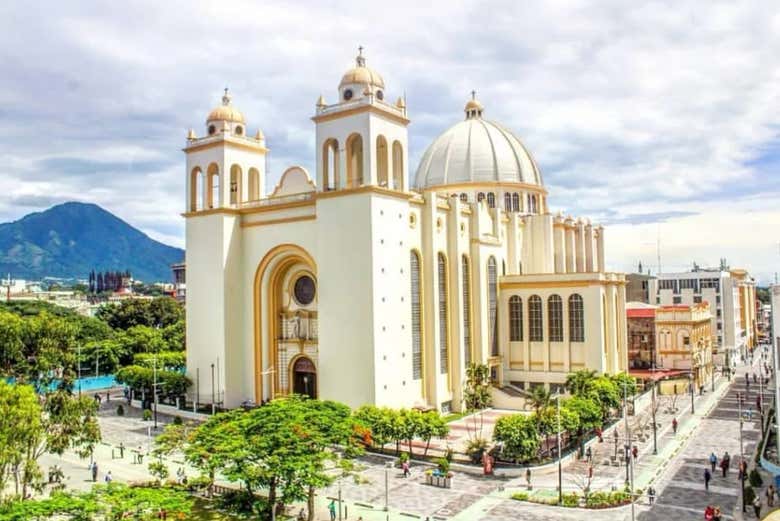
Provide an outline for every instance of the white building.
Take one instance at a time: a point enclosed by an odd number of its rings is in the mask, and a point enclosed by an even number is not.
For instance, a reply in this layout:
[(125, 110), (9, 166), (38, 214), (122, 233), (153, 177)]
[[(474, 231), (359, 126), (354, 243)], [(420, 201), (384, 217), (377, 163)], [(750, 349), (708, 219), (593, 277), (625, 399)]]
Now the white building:
[[(714, 360), (717, 365), (735, 364), (738, 357), (745, 357), (747, 350), (754, 348), (755, 310), (755, 282), (742, 270), (701, 269), (688, 272), (658, 274), (656, 279), (650, 281), (650, 300), (656, 304), (666, 306), (680, 304), (691, 305), (703, 302), (709, 302), (712, 316), (712, 334), (716, 341)], [(749, 318), (751, 306), (753, 310), (753, 319)]]
[(604, 271), (604, 229), (582, 219), (549, 213), (541, 173), (528, 151), (509, 130), (483, 117), (483, 106), (472, 96), (465, 107), (465, 118), (437, 137), (424, 154), (412, 186), (409, 179), (407, 126), (410, 120), (403, 98), (388, 103), (383, 78), (359, 56), (340, 81), (337, 102), (329, 104), (320, 96), (314, 115), (317, 171), (314, 180), (301, 166), (287, 168), (272, 193), (264, 193), (267, 149), (262, 131), (248, 138), (247, 122), (226, 92), (221, 105), (208, 114), (204, 138), (190, 131), (186, 147), (187, 363), (199, 402), (222, 401), (229, 407), (293, 392), (342, 401), (350, 405), (429, 406), (442, 410), (459, 409), (468, 362), (487, 363), (498, 385), (560, 385), (569, 371), (586, 368), (609, 373), (627, 370), (624, 276)]

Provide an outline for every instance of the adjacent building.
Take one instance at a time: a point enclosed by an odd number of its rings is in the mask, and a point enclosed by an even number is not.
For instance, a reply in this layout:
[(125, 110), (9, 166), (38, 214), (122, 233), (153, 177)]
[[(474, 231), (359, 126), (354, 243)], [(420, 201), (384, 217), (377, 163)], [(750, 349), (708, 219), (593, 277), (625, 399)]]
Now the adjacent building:
[(656, 278), (648, 272), (643, 272), (642, 264), (639, 262), (638, 272), (634, 273), (626, 274), (626, 294), (627, 302), (654, 303), (656, 298), (651, 299), (650, 291), (651, 281)]
[(204, 136), (190, 130), (184, 150), (186, 158), (187, 373), (194, 380), (193, 399), (208, 403), (212, 395), (229, 407), (295, 393), (341, 401), (353, 406), (365, 404), (430, 407), (443, 411), (459, 409), (469, 363), (487, 363), (495, 385), (561, 387), (568, 372), (584, 368), (607, 374), (627, 370), (624, 275), (605, 270), (604, 228), (587, 220), (549, 211), (541, 171), (525, 146), (510, 130), (486, 117), (486, 109), (474, 95), (466, 102), (463, 116), (429, 145), (412, 179), (409, 172), (407, 127), (411, 120), (403, 96), (392, 103), (382, 75), (367, 66), (362, 54), (340, 80), (333, 103), (321, 96), (314, 107), (315, 176), (299, 166), (288, 167), (272, 190), (266, 191), (268, 145), (261, 130), (253, 133), (228, 92), (206, 118)]
[(626, 311), (628, 338), (628, 356), (630, 370), (646, 370), (658, 367), (655, 343), (656, 338), (655, 323), (657, 306), (640, 302), (627, 302)]
[(728, 269), (698, 269), (688, 272), (659, 274), (657, 278), (649, 281), (651, 303), (664, 306), (679, 305), (692, 305), (706, 302), (710, 304), (712, 334), (715, 339), (714, 350), (715, 364), (733, 366), (736, 362), (736, 357), (743, 357), (756, 345), (757, 331), (755, 312), (755, 282), (745, 270), (737, 269), (728, 270)]
[(699, 304), (662, 306), (655, 310), (656, 347), (657, 351), (656, 361), (657, 367), (666, 370), (686, 370), (692, 375), (694, 384), (697, 388), (711, 381), (713, 377), (713, 349), (710, 306), (706, 301)]

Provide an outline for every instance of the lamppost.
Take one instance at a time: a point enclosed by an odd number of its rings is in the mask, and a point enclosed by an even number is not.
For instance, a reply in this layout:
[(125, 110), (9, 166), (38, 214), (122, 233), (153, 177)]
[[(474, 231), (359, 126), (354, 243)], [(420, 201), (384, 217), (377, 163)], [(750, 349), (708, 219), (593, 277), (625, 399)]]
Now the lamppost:
[(627, 464), (626, 471), (627, 469), (627, 475), (626, 480), (629, 484), (629, 489), (631, 504), (631, 519), (634, 521), (635, 517), (635, 503), (633, 477), (633, 459), (631, 451), (631, 433), (628, 420), (627, 407), (627, 388), (625, 380), (623, 381), (624, 399), (624, 417), (627, 440), (626, 450)]
[(557, 435), (558, 469), (558, 501), (559, 505), (563, 505), (562, 488), (562, 464), (561, 441), (561, 419), (560, 400), (561, 396), (559, 392), (557, 396)]
[(694, 400), (695, 397), (694, 392), (694, 383), (693, 368), (689, 374), (689, 385), (691, 400), (691, 411), (692, 417), (695, 413), (695, 409)]
[[(774, 375), (775, 381), (774, 385), (775, 393), (775, 403), (780, 405), (780, 386), (778, 386), (779, 379), (778, 378), (778, 362), (777, 349), (780, 344), (780, 337), (775, 337), (775, 342), (771, 344), (772, 352)], [(775, 417), (777, 425), (777, 431), (778, 435), (776, 435), (777, 453), (780, 454), (780, 415), (776, 411)]]
[[(742, 395), (739, 391), (737, 394), (738, 398), (739, 429), (740, 439), (740, 465), (742, 468), (742, 464), (744, 461), (743, 434), (743, 426), (742, 403)], [(745, 486), (745, 479), (746, 477), (743, 471), (741, 478), (742, 504), (742, 511), (746, 513)]]
[(81, 380), (81, 347), (80, 342), (77, 348), (77, 369), (78, 389), (79, 395), (81, 398), (82, 393)]
[(392, 462), (386, 462), (385, 467), (385, 492), (384, 511), (388, 513), (389, 507), (389, 470), (392, 466)]
[(157, 408), (158, 401), (157, 386), (157, 358), (156, 353), (153, 357), (153, 388), (154, 410), (154, 430), (156, 431), (158, 427)]
[(215, 364), (211, 363), (211, 405), (212, 415), (216, 414), (215, 413)]
[(656, 383), (657, 383), (654, 372), (655, 372), (655, 363), (654, 360), (651, 371), (652, 383), (652, 402), (651, 406), (653, 429), (653, 455), (657, 455), (657, 435), (656, 412)]

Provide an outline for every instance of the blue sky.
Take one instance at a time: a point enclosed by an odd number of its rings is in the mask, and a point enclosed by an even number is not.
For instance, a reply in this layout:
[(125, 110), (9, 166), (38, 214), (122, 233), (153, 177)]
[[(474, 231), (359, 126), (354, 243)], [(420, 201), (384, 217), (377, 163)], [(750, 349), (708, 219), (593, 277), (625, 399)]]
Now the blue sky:
[(434, 137), (462, 117), (462, 108), (472, 88), (486, 107), (485, 116), (510, 128), (523, 140), (542, 168), (552, 210), (586, 216), (606, 224), (608, 264), (615, 270), (629, 270), (640, 260), (655, 270), (657, 236), (661, 236), (662, 268), (680, 270), (693, 264), (714, 265), (723, 256), (767, 282), (780, 267), (780, 16), (774, 2), (626, 2), (622, 1), (373, 3), (235, 2), (5, 2), (0, 7), (0, 159), (3, 163), (0, 220), (6, 221), (69, 199), (96, 202), (164, 242), (183, 246), (184, 170), (182, 147), (189, 127), (202, 134), (206, 113), (219, 102), (223, 86), (230, 86), (236, 104), (246, 115), (250, 132), (260, 126), (271, 149), (269, 185), (288, 165), (299, 164), (313, 170), (313, 126), (310, 120), (320, 93), (332, 102), (341, 75), (352, 63), (358, 45), (364, 45), (369, 65), (383, 73), (389, 97), (408, 95), (412, 170)]

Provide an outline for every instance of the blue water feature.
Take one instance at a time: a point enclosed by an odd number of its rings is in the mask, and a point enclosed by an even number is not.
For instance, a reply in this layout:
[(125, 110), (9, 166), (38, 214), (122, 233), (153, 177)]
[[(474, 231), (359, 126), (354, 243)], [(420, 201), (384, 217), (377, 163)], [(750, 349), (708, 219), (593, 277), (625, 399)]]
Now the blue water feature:
[[(74, 380), (73, 391), (77, 393), (80, 384), (82, 393), (83, 392), (105, 389), (115, 387), (121, 385), (117, 383), (114, 375), (104, 375), (102, 376), (86, 377)], [(60, 381), (56, 380), (49, 385), (49, 390), (55, 390)], [(15, 379), (12, 377), (8, 377), (5, 381), (11, 384), (15, 383)]]

